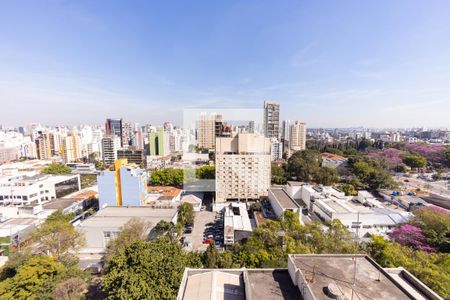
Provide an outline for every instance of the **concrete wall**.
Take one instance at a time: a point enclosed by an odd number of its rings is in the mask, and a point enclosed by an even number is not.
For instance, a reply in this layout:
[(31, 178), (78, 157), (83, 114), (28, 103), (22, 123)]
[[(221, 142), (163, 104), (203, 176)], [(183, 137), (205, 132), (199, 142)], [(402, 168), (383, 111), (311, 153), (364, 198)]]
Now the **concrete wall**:
[(302, 186), (300, 185), (291, 185), (288, 183), (287, 187), (286, 185), (286, 190), (288, 194), (289, 194), (291, 198), (296, 199), (302, 199)]
[(117, 206), (117, 202), (115, 184), (115, 176), (114, 172), (107, 171), (97, 176), (98, 189), (99, 199), (99, 203), (100, 209), (106, 205), (111, 206)]
[(281, 206), (277, 200), (276, 202), (275, 196), (271, 190), (269, 188), (268, 194), (268, 198), (273, 209), (276, 215), (277, 216), (279, 217), (283, 215), (284, 211), (282, 207)]
[(121, 168), (120, 171), (121, 186), (122, 192), (122, 206), (140, 206), (143, 199), (144, 188), (140, 176), (132, 176), (131, 172), (130, 172), (125, 168)]

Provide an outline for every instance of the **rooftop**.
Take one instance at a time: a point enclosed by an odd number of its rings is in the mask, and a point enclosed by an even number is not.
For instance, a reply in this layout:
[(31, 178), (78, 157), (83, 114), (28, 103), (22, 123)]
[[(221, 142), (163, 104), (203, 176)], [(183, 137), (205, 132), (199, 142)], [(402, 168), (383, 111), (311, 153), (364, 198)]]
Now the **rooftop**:
[[(289, 259), (300, 272), (298, 276), (303, 280), (307, 282), (307, 287), (317, 300), (329, 300), (330, 298), (326, 293), (328, 287), (335, 287), (333, 291), (339, 293), (343, 299), (351, 299), (353, 291), (357, 299), (394, 299), (398, 300), (405, 299), (414, 299), (379, 266), (371, 259), (364, 255), (295, 255), (289, 255)], [(356, 258), (356, 279), (355, 284), (353, 284), (355, 260)]]
[(283, 299), (288, 300), (302, 300), (299, 290), (293, 284), (287, 269), (207, 269), (201, 270), (186, 269), (182, 284), (179, 291), (178, 300), (206, 300), (215, 299), (238, 300), (279, 300)]
[(335, 160), (344, 161), (348, 159), (344, 157), (339, 155), (328, 153), (321, 153), (321, 157), (323, 158)]
[(80, 201), (80, 199), (68, 198), (62, 198), (64, 199), (59, 199), (53, 200), (42, 205), (44, 209), (49, 209), (62, 210), (70, 206), (74, 203)]
[(149, 193), (162, 194), (163, 196), (170, 197), (174, 197), (178, 196), (181, 192), (182, 190), (178, 188), (170, 186), (147, 186), (147, 190)]
[(253, 269), (245, 272), (247, 279), (247, 285), (249, 285), (252, 298), (256, 300), (268, 299), (279, 300), (297, 300), (302, 299), (299, 290), (293, 283), (288, 271), (284, 269), (275, 269), (263, 270), (265, 269), (257, 270)]
[(235, 230), (252, 231), (251, 223), (248, 214), (245, 203), (231, 203), (230, 205), (225, 207), (224, 227), (230, 227)]
[(291, 208), (295, 209), (299, 208), (299, 206), (287, 193), (284, 189), (280, 188), (271, 188), (270, 190), (273, 194), (275, 196), (275, 200), (279, 202), (280, 206), (286, 209), (290, 209)]
[(150, 222), (154, 226), (161, 220), (171, 222), (177, 212), (177, 208), (166, 209), (168, 208), (139, 207), (128, 207), (124, 206), (120, 207), (114, 206), (108, 206), (96, 212), (97, 213), (80, 224), (80, 227), (113, 227), (117, 228), (122, 226), (132, 218), (134, 217), (143, 219)]

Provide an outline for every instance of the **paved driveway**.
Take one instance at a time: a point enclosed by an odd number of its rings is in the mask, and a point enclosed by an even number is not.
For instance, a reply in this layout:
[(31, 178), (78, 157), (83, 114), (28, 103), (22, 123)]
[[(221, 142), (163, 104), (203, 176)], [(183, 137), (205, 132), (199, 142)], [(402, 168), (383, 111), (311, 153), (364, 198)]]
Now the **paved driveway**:
[(205, 251), (208, 245), (202, 243), (203, 241), (203, 236), (205, 228), (205, 225), (210, 222), (214, 222), (216, 212), (206, 211), (195, 212), (195, 216), (193, 230), (192, 234), (190, 234), (190, 238), (192, 243), (192, 249), (194, 250), (201, 251)]

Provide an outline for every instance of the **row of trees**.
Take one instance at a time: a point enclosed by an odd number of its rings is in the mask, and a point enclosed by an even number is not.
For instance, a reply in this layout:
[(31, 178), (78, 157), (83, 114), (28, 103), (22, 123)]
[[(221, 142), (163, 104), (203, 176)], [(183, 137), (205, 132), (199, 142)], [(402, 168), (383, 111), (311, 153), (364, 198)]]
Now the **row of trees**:
[(48, 166), (41, 170), (41, 173), (44, 174), (68, 174), (72, 173), (72, 172), (71, 168), (64, 164), (58, 163), (52, 163), (48, 165)]
[(51, 215), (40, 227), (33, 232), (29, 238), (28, 243), (24, 243), (20, 250), (12, 251), (8, 261), (2, 269), (0, 275), (0, 299), (80, 299), (87, 292), (87, 283), (90, 278), (89, 274), (79, 269), (78, 260), (74, 255), (77, 249), (84, 244), (84, 237), (70, 223), (73, 217), (72, 215), (65, 215), (58, 211)]
[[(250, 237), (242, 244), (236, 244), (229, 250), (220, 253), (212, 243), (203, 254), (183, 251), (176, 237), (176, 226), (166, 222), (159, 222), (154, 230), (160, 236), (151, 241), (147, 241), (146, 235), (138, 234), (145, 231), (143, 225), (135, 226), (127, 225), (108, 249), (116, 249), (109, 256), (103, 283), (103, 290), (110, 299), (171, 299), (175, 298), (185, 267), (200, 268), (275, 268), (286, 267), (288, 253), (354, 253), (356, 245), (351, 234), (337, 219), (324, 227), (321, 223), (300, 224), (298, 214), (287, 211), (282, 218), (275, 220), (268, 220), (255, 229)], [(449, 270), (450, 256), (445, 253), (429, 253), (402, 245), (395, 241), (389, 241), (375, 235), (370, 242), (358, 245), (358, 252), (369, 254), (384, 267), (394, 267), (403, 266), (438, 293), (445, 297), (449, 296), (450, 274)], [(427, 224), (422, 231), (440, 231), (441, 225), (435, 227), (436, 220), (430, 216), (430, 212), (418, 213), (414, 222)]]
[(153, 171), (150, 176), (150, 184), (153, 185), (180, 186), (182, 186), (184, 182), (188, 180), (205, 179), (215, 179), (215, 166), (203, 166), (193, 170), (187, 169), (183, 169), (169, 168), (158, 170)]
[(339, 180), (339, 174), (335, 169), (327, 167), (322, 167), (321, 164), (322, 160), (318, 151), (308, 149), (306, 150), (295, 152), (288, 160), (287, 164), (282, 165), (272, 164), (272, 182), (279, 184), (285, 184), (288, 179), (308, 182), (313, 181), (320, 184), (329, 185), (336, 184)]
[(352, 156), (349, 159), (348, 168), (338, 170), (331, 168), (321, 166), (322, 160), (319, 152), (309, 149), (301, 151), (297, 151), (291, 156), (286, 164), (280, 166), (276, 164), (272, 164), (272, 182), (279, 184), (284, 184), (288, 179), (308, 182), (312, 181), (319, 184), (328, 185), (333, 185), (339, 183), (347, 195), (354, 195), (357, 189), (368, 189), (391, 188), (396, 185), (392, 177), (379, 162), (367, 156), (362, 155)]

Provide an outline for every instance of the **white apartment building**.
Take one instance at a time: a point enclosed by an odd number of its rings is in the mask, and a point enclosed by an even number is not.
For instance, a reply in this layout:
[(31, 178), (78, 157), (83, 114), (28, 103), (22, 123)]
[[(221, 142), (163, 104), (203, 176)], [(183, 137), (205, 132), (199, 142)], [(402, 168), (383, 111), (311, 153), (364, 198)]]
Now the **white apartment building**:
[(231, 200), (258, 199), (263, 196), (267, 196), (270, 185), (271, 171), (271, 157), (270, 152), (271, 144), (269, 138), (248, 133), (241, 133), (232, 137), (216, 138), (216, 203), (222, 203)]
[(102, 140), (102, 150), (103, 162), (108, 165), (113, 164), (114, 162), (117, 158), (117, 150), (121, 148), (121, 141), (120, 137), (112, 135), (108, 135), (110, 136), (105, 136)]
[(295, 122), (291, 127), (290, 138), (289, 143), (290, 141), (290, 147), (292, 151), (296, 151), (305, 150), (306, 148), (306, 124), (299, 121), (295, 121)]
[(273, 161), (277, 160), (282, 159), (283, 151), (283, 143), (281, 142), (276, 138), (272, 138), (271, 141), (271, 160)]
[(45, 201), (63, 197), (80, 190), (80, 179), (79, 175), (50, 175), (39, 174), (32, 176), (5, 176), (0, 178), (0, 205), (22, 205), (39, 204)]

